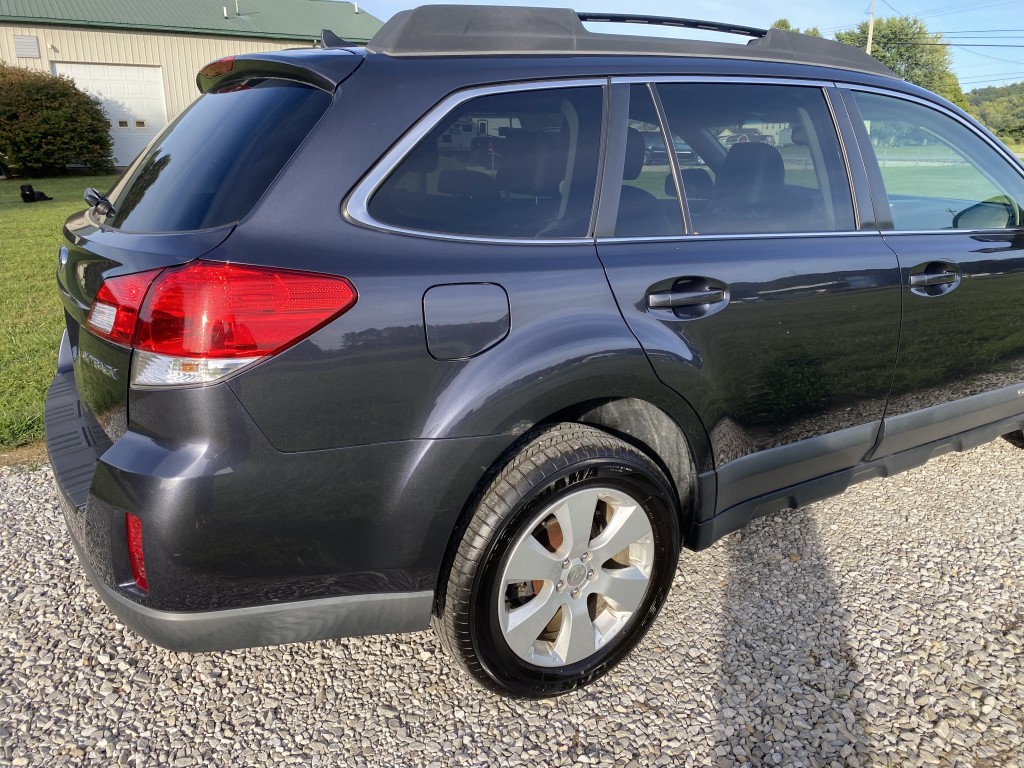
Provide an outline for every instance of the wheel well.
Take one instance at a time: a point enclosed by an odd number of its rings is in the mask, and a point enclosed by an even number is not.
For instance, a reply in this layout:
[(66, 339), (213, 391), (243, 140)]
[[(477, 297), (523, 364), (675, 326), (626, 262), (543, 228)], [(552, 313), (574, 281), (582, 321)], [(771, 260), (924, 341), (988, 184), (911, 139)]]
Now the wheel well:
[(435, 589), (434, 611), (437, 616), (443, 608), (451, 564), (474, 506), (482, 491), (502, 468), (512, 452), (540, 427), (566, 422), (578, 422), (599, 428), (632, 445), (646, 454), (661, 468), (671, 482), (677, 498), (680, 529), (685, 541), (691, 523), (697, 515), (696, 473), (689, 441), (684, 432), (668, 414), (649, 402), (633, 397), (584, 402), (559, 411), (539, 421), (508, 449), (482, 477), (464, 507), (450, 538)]
[(645, 453), (660, 466), (672, 483), (677, 496), (681, 532), (685, 532), (696, 511), (696, 496), (695, 492), (696, 474), (689, 442), (684, 432), (670, 416), (653, 404), (636, 398), (622, 398), (581, 404), (548, 420), (552, 422), (576, 421), (600, 428), (633, 445)]

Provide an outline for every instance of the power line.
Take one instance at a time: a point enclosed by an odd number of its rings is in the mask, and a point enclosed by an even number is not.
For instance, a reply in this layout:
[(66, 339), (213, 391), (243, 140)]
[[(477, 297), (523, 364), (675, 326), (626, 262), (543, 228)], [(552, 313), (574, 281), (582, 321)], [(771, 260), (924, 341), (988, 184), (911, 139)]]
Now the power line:
[(1011, 80), (1007, 85), (1015, 84), (1024, 81), (1024, 75), (1017, 79), (1009, 78), (1002, 78), (998, 77), (966, 83), (961, 81), (961, 86), (962, 88), (966, 86), (970, 91), (980, 86), (989, 87), (991, 86), (985, 86), (986, 83), (1002, 83)]
[(974, 54), (973, 55), (989, 59), (996, 61), (1020, 65), (1024, 65), (1024, 61), (1013, 60), (997, 57), (971, 50), (965, 47), (962, 52)]
[(931, 33), (933, 34), (940, 34), (944, 35), (970, 33), (985, 33), (1008, 32), (1024, 32), (1024, 28), (1011, 28), (1013, 29), (993, 30), (958, 30), (954, 32), (947, 32), (937, 31)]
[(988, 48), (1024, 48), (1024, 44), (974, 44), (943, 42), (922, 42), (900, 41), (880, 41), (878, 45), (901, 46), (907, 47), (914, 46), (931, 46), (957, 48), (975, 48), (979, 47)]
[(966, 10), (975, 10), (983, 8), (988, 8), (1011, 3), (1017, 4), (1019, 0), (984, 0), (981, 2), (962, 2), (913, 14), (919, 18), (943, 16), (951, 15)]
[(968, 76), (960, 79), (961, 83), (968, 81), (982, 80), (1003, 79), (1011, 77), (1024, 77), (1024, 71), (1013, 71), (1015, 72), (991, 73)]

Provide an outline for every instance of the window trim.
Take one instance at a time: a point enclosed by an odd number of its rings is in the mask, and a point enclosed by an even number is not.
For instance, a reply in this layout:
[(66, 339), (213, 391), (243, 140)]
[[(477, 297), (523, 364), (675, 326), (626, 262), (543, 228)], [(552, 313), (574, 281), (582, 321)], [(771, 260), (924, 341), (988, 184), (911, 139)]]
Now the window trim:
[[(859, 147), (872, 188), (878, 183), (886, 205), (888, 205), (888, 195), (877, 159), (865, 128), (863, 116), (854, 98), (845, 98), (845, 92), (859, 91), (915, 103), (954, 120), (997, 152), (1024, 181), (1024, 163), (998, 141), (974, 124), (943, 105), (915, 95), (887, 89), (853, 83), (836, 83), (843, 94), (843, 101), (854, 128), (854, 136), (859, 146), (866, 141), (871, 149), (870, 157), (864, 150), (863, 146)], [(906, 235), (964, 235), (1002, 233), (1019, 233), (1024, 230), (1024, 223), (1013, 228), (990, 229), (963, 229), (897, 230), (890, 214), (884, 226), (877, 230), (885, 236)], [(874, 188), (872, 197), (876, 196)]]
[(655, 109), (659, 121), (667, 157), (676, 190), (677, 199), (680, 207), (684, 234), (692, 233), (693, 229), (689, 206), (681, 175), (681, 168), (675, 150), (675, 143), (668, 117), (663, 105), (658, 87), (655, 82), (648, 82), (646, 86)]
[[(590, 227), (586, 236), (541, 239), (529, 238), (490, 237), (479, 235), (464, 235), (405, 228), (376, 220), (369, 212), (369, 200), (419, 143), (439, 125), (453, 110), (472, 99), (492, 95), (564, 88), (601, 87), (604, 109), (607, 113), (607, 93), (609, 78), (583, 78), (517, 82), (473, 87), (450, 94), (418, 120), (354, 187), (341, 204), (342, 216), (349, 222), (379, 231), (449, 241), (501, 244), (563, 245), (569, 243), (594, 243)], [(595, 202), (591, 214), (591, 227), (595, 217), (596, 199), (600, 196), (601, 157), (599, 157), (598, 174), (595, 178)], [(602, 116), (600, 150), (603, 155), (607, 116)]]

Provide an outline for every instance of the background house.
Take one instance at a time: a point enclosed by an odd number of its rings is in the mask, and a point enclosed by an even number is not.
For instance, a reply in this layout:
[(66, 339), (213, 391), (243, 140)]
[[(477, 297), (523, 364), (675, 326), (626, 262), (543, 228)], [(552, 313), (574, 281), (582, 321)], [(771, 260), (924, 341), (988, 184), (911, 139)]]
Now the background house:
[(0, 61), (7, 64), (71, 77), (81, 89), (99, 98), (110, 121), (115, 163), (126, 166), (168, 122), (176, 118), (199, 94), (195, 82), (196, 72), (209, 62), (222, 56), (315, 45), (324, 28), (353, 43), (365, 44), (383, 23), (351, 3), (321, 0), (0, 0)]

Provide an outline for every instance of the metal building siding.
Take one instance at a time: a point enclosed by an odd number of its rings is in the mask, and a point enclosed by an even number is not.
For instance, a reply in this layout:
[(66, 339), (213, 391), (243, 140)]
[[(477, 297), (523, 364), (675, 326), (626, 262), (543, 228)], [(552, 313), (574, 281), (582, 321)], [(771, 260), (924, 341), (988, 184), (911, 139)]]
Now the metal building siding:
[[(142, 65), (161, 66), (168, 120), (172, 120), (199, 95), (195, 82), (196, 73), (209, 62), (223, 56), (300, 47), (304, 42), (276, 42), (271, 40), (228, 38), (140, 32), (114, 32), (101, 30), (52, 27), (31, 27), (0, 25), (0, 62), (52, 74), (51, 62)], [(38, 37), (41, 59), (16, 58), (13, 35), (32, 35)], [(311, 45), (311, 39), (304, 44)]]
[(151, 0), (0, 0), (0, 24), (38, 25), (154, 31), (163, 34), (199, 34), (219, 36), (255, 37), (275, 40), (302, 39), (318, 35), (321, 29), (328, 28), (347, 39), (362, 42), (369, 40), (381, 26), (381, 21), (365, 11), (357, 13), (351, 3), (326, 0), (238, 0), (237, 13), (235, 0), (174, 0), (170, 3)]

